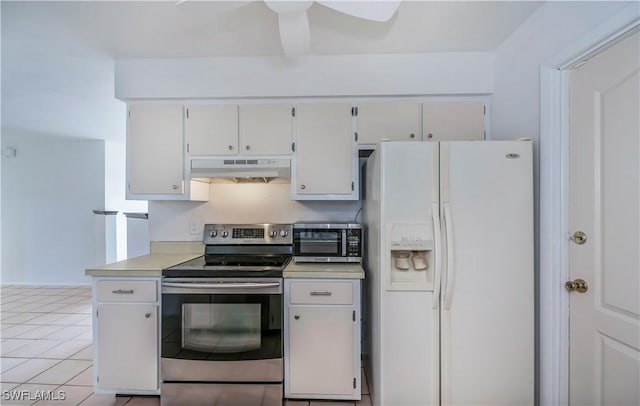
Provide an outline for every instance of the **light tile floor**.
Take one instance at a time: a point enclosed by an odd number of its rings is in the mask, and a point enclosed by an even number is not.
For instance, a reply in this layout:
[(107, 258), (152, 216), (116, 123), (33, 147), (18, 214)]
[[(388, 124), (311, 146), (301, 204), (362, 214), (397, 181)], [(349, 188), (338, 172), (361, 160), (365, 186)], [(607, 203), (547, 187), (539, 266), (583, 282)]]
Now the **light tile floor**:
[[(15, 286), (0, 286), (0, 382), (1, 388), (0, 405), (46, 405), (61, 406), (65, 405), (102, 406), (158, 406), (160, 402), (158, 397), (118, 397), (93, 393), (92, 384), (93, 365), (91, 289), (87, 287)], [(362, 374), (362, 400), (357, 402), (303, 401), (285, 401), (286, 406), (371, 406), (366, 378)], [(62, 401), (61, 392), (65, 395)], [(44, 400), (45, 394), (50, 397)]]

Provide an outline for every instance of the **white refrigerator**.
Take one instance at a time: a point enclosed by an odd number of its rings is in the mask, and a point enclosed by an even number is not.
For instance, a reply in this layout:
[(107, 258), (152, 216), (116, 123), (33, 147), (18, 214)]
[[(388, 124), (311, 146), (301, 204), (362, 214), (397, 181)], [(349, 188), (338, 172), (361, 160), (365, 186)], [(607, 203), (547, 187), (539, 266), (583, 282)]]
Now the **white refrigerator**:
[(469, 405), (530, 405), (534, 403), (534, 279), (532, 146), (530, 141), (463, 141), (454, 142), (382, 142), (366, 162), (364, 200), (366, 289), (365, 349), (364, 362), (373, 404), (381, 406)]

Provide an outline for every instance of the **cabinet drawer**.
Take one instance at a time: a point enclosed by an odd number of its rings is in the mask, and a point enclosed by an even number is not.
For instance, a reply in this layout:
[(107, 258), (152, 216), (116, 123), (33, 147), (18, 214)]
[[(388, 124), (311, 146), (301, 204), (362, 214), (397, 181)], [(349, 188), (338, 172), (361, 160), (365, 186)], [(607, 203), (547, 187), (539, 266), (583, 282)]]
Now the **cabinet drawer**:
[(100, 302), (157, 302), (157, 287), (155, 281), (117, 280), (103, 280), (97, 282), (96, 286), (97, 292), (97, 300)]
[(352, 282), (291, 282), (290, 304), (330, 304), (351, 305), (353, 301)]

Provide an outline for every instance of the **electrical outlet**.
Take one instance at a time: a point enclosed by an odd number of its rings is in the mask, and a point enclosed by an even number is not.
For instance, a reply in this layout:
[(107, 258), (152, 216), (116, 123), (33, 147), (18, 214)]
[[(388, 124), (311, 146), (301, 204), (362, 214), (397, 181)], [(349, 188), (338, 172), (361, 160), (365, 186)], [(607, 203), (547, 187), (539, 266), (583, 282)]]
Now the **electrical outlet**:
[(189, 228), (190, 226), (190, 233), (193, 234), (198, 234), (201, 232), (201, 228), (200, 223), (201, 223), (199, 219), (192, 219), (191, 218)]

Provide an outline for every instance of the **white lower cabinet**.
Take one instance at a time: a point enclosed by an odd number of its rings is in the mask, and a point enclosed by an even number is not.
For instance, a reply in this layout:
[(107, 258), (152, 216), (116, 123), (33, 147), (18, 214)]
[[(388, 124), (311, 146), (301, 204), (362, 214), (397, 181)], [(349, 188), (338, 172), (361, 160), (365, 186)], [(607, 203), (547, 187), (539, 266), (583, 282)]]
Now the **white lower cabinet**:
[(285, 279), (285, 398), (327, 399), (360, 399), (361, 386), (360, 363), (360, 280), (329, 280)]
[(94, 278), (94, 307), (94, 389), (99, 393), (139, 394), (159, 394), (159, 389), (159, 297), (157, 280), (138, 280), (107, 278)]

